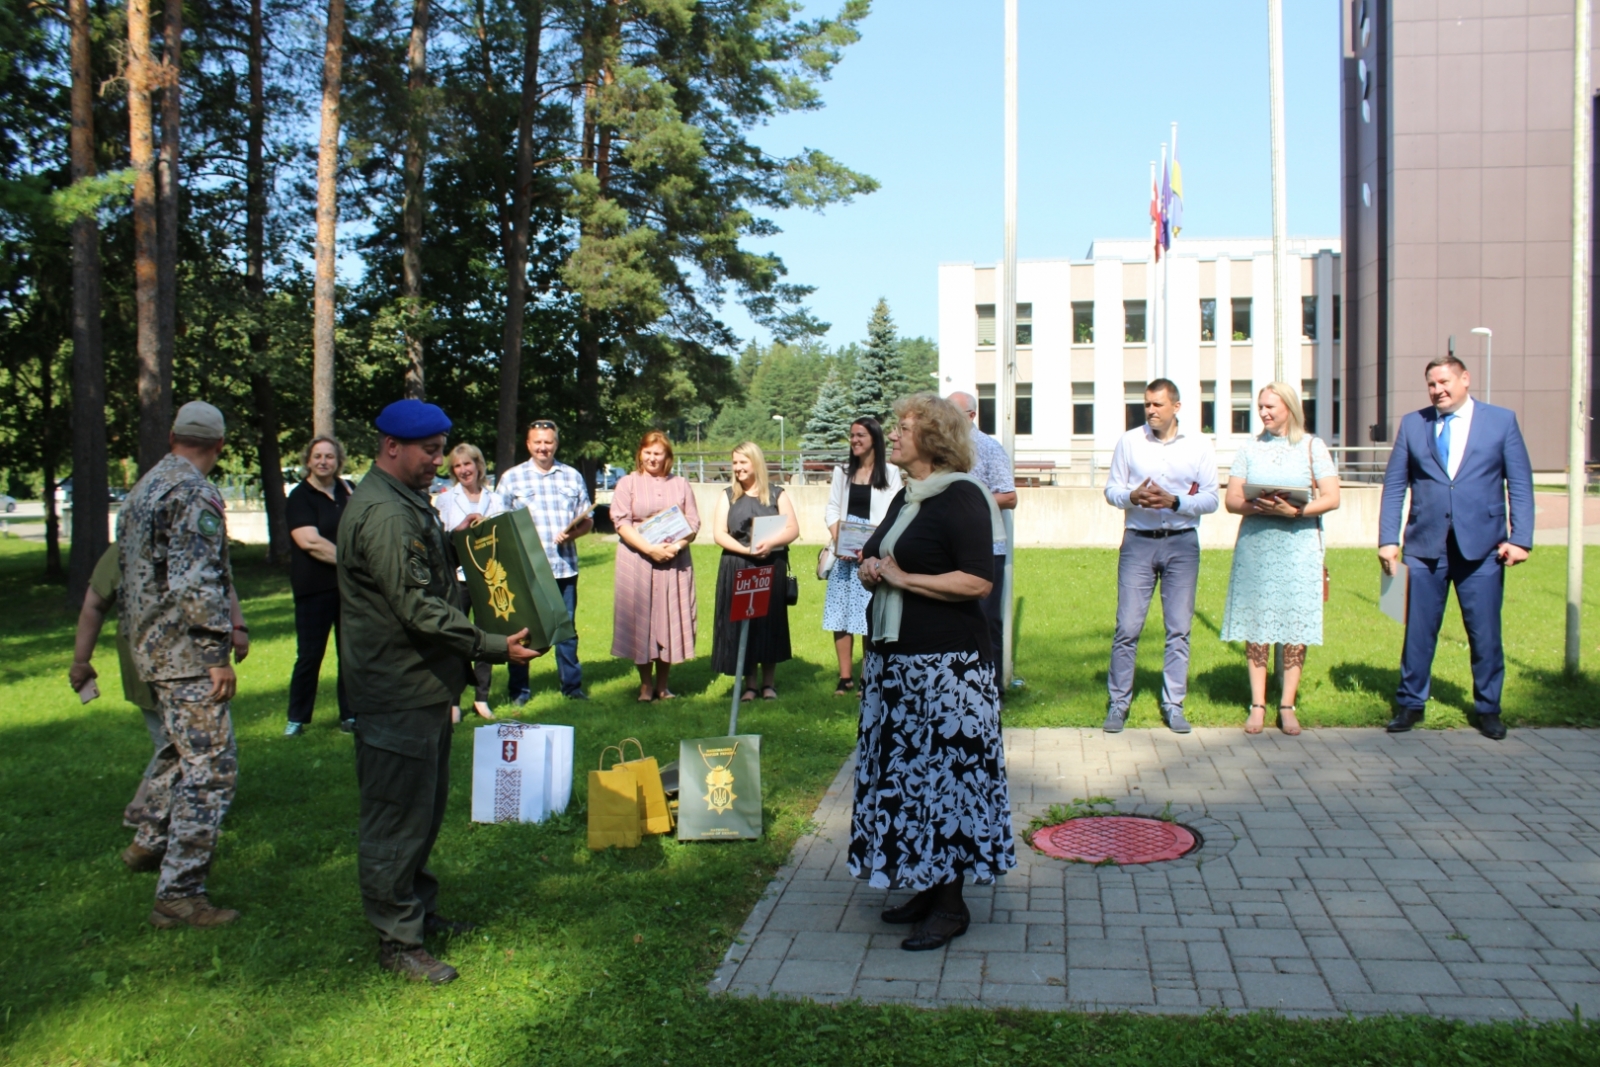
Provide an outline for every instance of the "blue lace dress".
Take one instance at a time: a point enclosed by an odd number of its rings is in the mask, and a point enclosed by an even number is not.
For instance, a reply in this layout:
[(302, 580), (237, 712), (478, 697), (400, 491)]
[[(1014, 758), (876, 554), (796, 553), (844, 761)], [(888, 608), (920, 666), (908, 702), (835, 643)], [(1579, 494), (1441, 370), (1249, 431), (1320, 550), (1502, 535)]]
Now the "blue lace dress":
[[(1293, 519), (1253, 514), (1242, 518), (1236, 542), (1220, 639), (1265, 644), (1321, 645), (1323, 617), (1322, 580), (1323, 553), (1316, 518)], [(1324, 442), (1308, 435), (1292, 446), (1285, 437), (1263, 433), (1240, 448), (1228, 473), (1249, 483), (1308, 488), (1311, 482), (1335, 475), (1337, 470)]]

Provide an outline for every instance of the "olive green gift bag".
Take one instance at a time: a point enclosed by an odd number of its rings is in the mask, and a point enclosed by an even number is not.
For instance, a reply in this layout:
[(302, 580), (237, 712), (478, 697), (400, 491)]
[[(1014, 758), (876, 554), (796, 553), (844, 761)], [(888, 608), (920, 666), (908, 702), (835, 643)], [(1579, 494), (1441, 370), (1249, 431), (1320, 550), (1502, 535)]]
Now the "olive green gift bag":
[(679, 773), (679, 798), (677, 834), (679, 840), (756, 839), (762, 837), (762, 799), (760, 773), (760, 735), (738, 735), (685, 740), (680, 742)]

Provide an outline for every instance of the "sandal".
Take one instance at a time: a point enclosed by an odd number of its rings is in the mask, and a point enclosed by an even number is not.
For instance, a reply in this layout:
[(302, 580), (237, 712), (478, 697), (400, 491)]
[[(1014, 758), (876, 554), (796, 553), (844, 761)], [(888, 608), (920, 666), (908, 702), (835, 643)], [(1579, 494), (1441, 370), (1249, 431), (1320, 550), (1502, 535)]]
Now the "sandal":
[(855, 690), (855, 684), (853, 678), (849, 677), (841, 677), (834, 692), (835, 696), (846, 695)]
[(774, 701), (778, 699), (778, 692), (774, 686), (765, 686), (762, 691), (762, 699), (767, 700)]
[(637, 699), (637, 703), (648, 703), (652, 702), (656, 699), (656, 695), (653, 689), (649, 689), (642, 686)]
[[(1290, 705), (1279, 705), (1277, 721), (1278, 725), (1284, 734), (1290, 736), (1298, 736), (1302, 731), (1296, 717), (1297, 707), (1291, 703)], [(1286, 713), (1288, 717), (1285, 722)]]
[(661, 701), (677, 699), (679, 695), (669, 690), (659, 690), (656, 695), (656, 699)]
[(752, 688), (743, 691), (740, 698), (741, 703), (754, 701), (757, 697), (757, 691)]
[[(1255, 735), (1259, 734), (1263, 731), (1266, 707), (1265, 704), (1253, 703), (1249, 705), (1250, 712), (1243, 730), (1246, 734)], [(1262, 712), (1262, 721), (1252, 727), (1251, 722), (1255, 719), (1254, 710), (1259, 707)]]

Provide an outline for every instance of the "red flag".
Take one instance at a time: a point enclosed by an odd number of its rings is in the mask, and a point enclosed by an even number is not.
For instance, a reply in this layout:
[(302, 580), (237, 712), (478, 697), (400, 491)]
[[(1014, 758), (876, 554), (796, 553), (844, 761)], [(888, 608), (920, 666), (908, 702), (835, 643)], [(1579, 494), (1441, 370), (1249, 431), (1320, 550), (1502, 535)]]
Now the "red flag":
[(1152, 235), (1155, 259), (1159, 262), (1162, 251), (1162, 234), (1163, 224), (1160, 202), (1160, 192), (1152, 169), (1151, 186), (1151, 195), (1149, 211), (1152, 227)]

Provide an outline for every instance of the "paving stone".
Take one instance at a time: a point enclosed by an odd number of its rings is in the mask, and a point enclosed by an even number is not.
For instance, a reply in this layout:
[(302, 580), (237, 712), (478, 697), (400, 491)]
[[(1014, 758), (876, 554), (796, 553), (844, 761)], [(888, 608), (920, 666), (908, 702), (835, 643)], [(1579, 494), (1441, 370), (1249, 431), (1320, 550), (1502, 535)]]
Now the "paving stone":
[(861, 978), (880, 978), (917, 981), (938, 980), (944, 961), (945, 951), (908, 952), (898, 948), (888, 949), (873, 948), (869, 950), (860, 966)]
[(1225, 932), (1224, 937), (1230, 953), (1236, 958), (1243, 956), (1268, 957), (1309, 957), (1310, 953), (1301, 935), (1295, 930), (1258, 930), (1236, 929)]
[(1321, 959), (1317, 961), (1328, 988), (1337, 995), (1352, 994), (1365, 994), (1371, 992), (1371, 986), (1361, 968), (1355, 961), (1347, 959)]
[(771, 982), (771, 989), (773, 993), (810, 995), (829, 994), (844, 996), (853, 992), (858, 968), (858, 963), (830, 960), (789, 959), (782, 963)]
[(1050, 985), (1065, 980), (1066, 958), (1060, 954), (990, 952), (986, 957), (983, 972), (985, 982), (1019, 985)]
[(1108, 939), (1092, 942), (1069, 942), (1066, 957), (1073, 969), (1102, 969), (1125, 970), (1149, 968), (1149, 958), (1144, 942), (1138, 939)]
[(1071, 1002), (1096, 1005), (1154, 1004), (1154, 989), (1147, 972), (1140, 970), (1114, 970), (1069, 968), (1067, 979), (1067, 995)]
[(1010, 924), (973, 923), (963, 936), (950, 942), (946, 950), (950, 955), (991, 951), (1004, 951), (1019, 952), (1026, 948), (1027, 926)]
[(1241, 987), (1246, 1003), (1252, 1008), (1286, 1010), (1334, 1010), (1336, 1006), (1326, 985), (1319, 975), (1290, 975), (1271, 973), (1267, 974), (1240, 974)]
[(1461, 989), (1444, 965), (1433, 961), (1413, 960), (1361, 960), (1361, 966), (1376, 993), (1412, 993), (1422, 995), (1459, 995)]
[(1402, 930), (1383, 931), (1345, 931), (1342, 937), (1351, 955), (1358, 960), (1377, 959), (1434, 961), (1437, 955), (1417, 932)]

